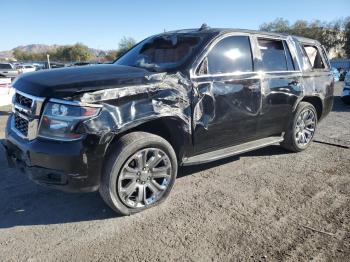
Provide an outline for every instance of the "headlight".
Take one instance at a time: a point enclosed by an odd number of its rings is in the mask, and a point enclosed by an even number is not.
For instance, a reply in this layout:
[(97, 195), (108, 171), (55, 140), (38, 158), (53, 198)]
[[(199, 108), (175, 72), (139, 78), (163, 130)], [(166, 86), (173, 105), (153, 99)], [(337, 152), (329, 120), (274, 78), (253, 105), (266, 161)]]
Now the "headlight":
[(75, 128), (79, 122), (85, 119), (95, 116), (99, 113), (100, 108), (96, 107), (83, 106), (52, 102), (48, 102), (45, 107), (41, 120), (39, 130), (39, 136), (53, 139), (70, 141), (68, 140), (75, 140), (81, 138), (83, 134), (76, 133)]

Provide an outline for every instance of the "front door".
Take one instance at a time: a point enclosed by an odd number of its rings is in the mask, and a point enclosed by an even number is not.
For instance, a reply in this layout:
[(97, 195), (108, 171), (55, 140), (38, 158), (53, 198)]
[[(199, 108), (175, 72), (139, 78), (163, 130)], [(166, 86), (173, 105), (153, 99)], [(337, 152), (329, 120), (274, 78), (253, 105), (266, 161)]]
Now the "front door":
[(193, 136), (195, 153), (201, 153), (249, 141), (255, 139), (257, 134), (257, 129), (261, 107), (261, 81), (259, 76), (254, 71), (252, 51), (249, 35), (231, 35), (223, 37), (215, 42), (195, 72), (196, 75), (192, 79), (194, 83), (197, 100), (194, 101), (193, 110), (193, 123), (194, 131)]

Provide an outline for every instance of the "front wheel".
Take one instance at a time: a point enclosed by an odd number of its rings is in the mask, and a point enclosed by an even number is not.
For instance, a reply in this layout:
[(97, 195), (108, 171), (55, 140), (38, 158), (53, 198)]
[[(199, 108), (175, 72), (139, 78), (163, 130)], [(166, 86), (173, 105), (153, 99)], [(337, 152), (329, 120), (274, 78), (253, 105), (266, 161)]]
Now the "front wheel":
[(312, 140), (316, 130), (317, 124), (317, 113), (315, 107), (311, 104), (307, 102), (300, 102), (295, 112), (294, 116), (285, 133), (284, 140), (281, 144), (284, 148), (294, 152), (299, 152), (305, 150), (310, 144)]
[(106, 162), (106, 167), (103, 172), (100, 193), (102, 197), (109, 206), (117, 212), (124, 215), (128, 215), (139, 212), (151, 207), (159, 204), (165, 200), (169, 194), (175, 180), (177, 172), (177, 162), (176, 155), (171, 145), (163, 138), (149, 133), (141, 132), (134, 132), (125, 135), (117, 141), (107, 157)]

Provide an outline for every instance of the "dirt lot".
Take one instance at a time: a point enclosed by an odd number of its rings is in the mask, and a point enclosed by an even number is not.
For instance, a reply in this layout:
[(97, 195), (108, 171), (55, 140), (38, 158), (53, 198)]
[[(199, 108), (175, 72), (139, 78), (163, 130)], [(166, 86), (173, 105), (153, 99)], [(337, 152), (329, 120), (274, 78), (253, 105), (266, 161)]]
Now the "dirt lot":
[[(0, 156), (0, 261), (91, 261), (174, 261), (230, 261), (234, 260), (267, 261), (303, 261), (307, 260), (326, 261), (350, 261), (350, 149), (346, 148), (350, 146), (350, 106), (344, 105), (337, 96), (333, 112), (320, 124), (315, 142), (303, 153), (293, 154), (274, 146), (207, 165), (182, 168), (170, 198), (161, 206), (130, 217), (117, 217), (102, 201), (97, 193), (85, 194), (67, 194), (47, 189), (36, 185), (23, 176), (5, 166), (4, 155)], [(6, 112), (0, 112), (0, 138), (2, 138)], [(340, 93), (340, 83), (336, 92)]]

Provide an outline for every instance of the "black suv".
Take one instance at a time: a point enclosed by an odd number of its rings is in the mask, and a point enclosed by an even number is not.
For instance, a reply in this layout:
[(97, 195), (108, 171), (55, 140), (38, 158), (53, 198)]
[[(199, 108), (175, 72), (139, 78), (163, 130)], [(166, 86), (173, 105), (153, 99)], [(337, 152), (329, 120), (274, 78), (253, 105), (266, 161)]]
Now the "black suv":
[(212, 29), (205, 26), (199, 29), (173, 31), (150, 37), (139, 43), (112, 64), (59, 69), (29, 73), (18, 78), (13, 85), (16, 91), (13, 101), (13, 112), (9, 118), (4, 143), (10, 164), (17, 167), (36, 182), (66, 191), (85, 192), (99, 190), (103, 198), (111, 208), (123, 214), (131, 214), (156, 205), (165, 200), (174, 184), (179, 165), (189, 165), (205, 163), (277, 143), (294, 152), (302, 151), (308, 147), (314, 135), (317, 123), (329, 113), (332, 107), (334, 84), (325, 50), (318, 41), (297, 37), (256, 31), (229, 29)]

